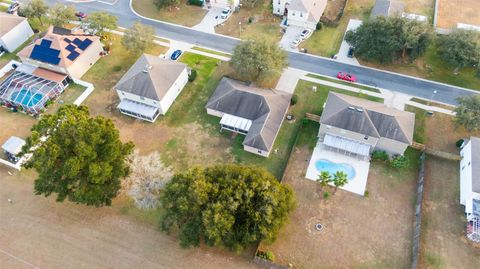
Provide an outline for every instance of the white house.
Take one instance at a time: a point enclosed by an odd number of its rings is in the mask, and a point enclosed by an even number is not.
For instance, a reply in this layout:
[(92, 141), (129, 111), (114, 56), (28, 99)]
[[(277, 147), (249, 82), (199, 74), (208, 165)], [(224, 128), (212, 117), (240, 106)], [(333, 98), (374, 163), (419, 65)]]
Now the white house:
[(11, 14), (3, 13), (0, 12), (0, 47), (3, 47), (6, 51), (12, 52), (15, 50), (32, 36), (33, 36), (33, 32), (26, 18)]
[(164, 115), (188, 82), (189, 71), (186, 65), (179, 62), (163, 59), (157, 56), (147, 54), (143, 54), (114, 87), (121, 101), (117, 108), (124, 114), (147, 121), (154, 122), (159, 115)]
[(460, 203), (465, 206), (465, 213), (468, 221), (467, 234), (469, 238), (480, 243), (480, 138), (472, 137), (464, 144), (461, 150), (460, 173)]
[(287, 16), (287, 24), (290, 25), (302, 27), (314, 30), (321, 17), (322, 16), (327, 4), (327, 0), (273, 0), (273, 14), (284, 16)]

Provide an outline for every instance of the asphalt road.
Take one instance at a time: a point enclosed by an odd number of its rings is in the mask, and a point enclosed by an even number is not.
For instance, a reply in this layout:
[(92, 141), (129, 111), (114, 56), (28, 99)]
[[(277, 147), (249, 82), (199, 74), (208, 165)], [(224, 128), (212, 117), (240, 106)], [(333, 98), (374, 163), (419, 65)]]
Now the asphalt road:
[[(352, 73), (357, 76), (358, 82), (369, 85), (441, 102), (456, 105), (457, 103), (456, 98), (462, 96), (475, 94), (474, 91), (421, 79), (383, 71), (360, 66), (355, 66), (339, 62), (326, 58), (305, 54), (288, 52), (289, 66), (295, 68), (311, 72), (334, 77), (340, 71)], [(74, 4), (78, 10), (88, 14), (94, 11), (106, 11), (118, 17), (118, 25), (124, 27), (129, 27), (136, 21), (153, 26), (159, 36), (170, 39), (193, 44), (231, 53), (236, 45), (240, 42), (238, 39), (220, 35), (202, 32), (178, 25), (145, 19), (139, 17), (131, 11), (129, 4), (129, 0), (120, 0), (114, 5), (108, 5), (100, 2), (82, 3)], [(54, 4), (59, 0), (45, 0), (49, 4)], [(71, 2), (62, 0), (67, 4), (71, 4)], [(433, 91), (437, 91), (435, 95)]]

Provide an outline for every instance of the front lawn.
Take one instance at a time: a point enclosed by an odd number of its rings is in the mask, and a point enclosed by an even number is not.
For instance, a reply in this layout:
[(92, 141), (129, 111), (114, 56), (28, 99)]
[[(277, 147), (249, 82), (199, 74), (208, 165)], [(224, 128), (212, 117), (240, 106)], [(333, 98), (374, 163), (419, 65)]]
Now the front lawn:
[(180, 1), (180, 3), (177, 7), (166, 8), (158, 10), (156, 6), (153, 4), (153, 0), (132, 0), (132, 6), (135, 11), (141, 15), (150, 18), (190, 27), (194, 26), (201, 22), (207, 12), (206, 10), (200, 7), (186, 4), (185, 0)]

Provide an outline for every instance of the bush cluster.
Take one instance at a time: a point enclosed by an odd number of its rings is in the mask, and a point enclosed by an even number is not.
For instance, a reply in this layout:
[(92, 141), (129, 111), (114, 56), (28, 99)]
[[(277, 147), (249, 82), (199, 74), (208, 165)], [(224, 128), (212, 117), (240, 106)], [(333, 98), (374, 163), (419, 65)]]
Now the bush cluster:
[(407, 168), (409, 165), (409, 159), (403, 155), (395, 155), (391, 157), (389, 156), (387, 152), (383, 151), (374, 151), (371, 156), (371, 160), (374, 161), (379, 161), (386, 162), (392, 167), (398, 169)]

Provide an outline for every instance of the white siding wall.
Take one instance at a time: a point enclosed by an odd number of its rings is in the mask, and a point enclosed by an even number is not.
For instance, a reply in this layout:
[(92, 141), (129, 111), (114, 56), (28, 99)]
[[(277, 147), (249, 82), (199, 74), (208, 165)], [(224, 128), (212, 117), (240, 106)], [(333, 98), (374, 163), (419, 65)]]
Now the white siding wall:
[(273, 14), (278, 15), (279, 15), (283, 16), (285, 11), (285, 6), (288, 2), (289, 4), (291, 0), (272, 0), (273, 8)]
[(160, 102), (158, 101), (147, 98), (141, 97), (138, 95), (133, 94), (128, 92), (125, 92), (118, 90), (117, 89), (117, 93), (120, 99), (122, 100), (125, 98), (130, 99), (130, 100), (145, 104), (156, 107), (160, 109), (161, 109), (160, 104)]
[(71, 77), (80, 78), (84, 75), (95, 62), (100, 58), (100, 54), (103, 50), (103, 46), (100, 41), (96, 41), (89, 46), (72, 64), (67, 69), (68, 73)]
[(65, 68), (54, 65), (49, 64), (38, 61), (28, 58), (24, 57), (20, 57), (22, 62), (25, 63), (35, 66), (36, 66), (49, 70), (60, 73), (64, 74), (68, 74), (67, 70)]
[(244, 145), (244, 150), (251, 153), (265, 157), (268, 157), (270, 153), (271, 152), (265, 151), (264, 151), (248, 146)]
[[(462, 158), (460, 162), (460, 204), (466, 205), (466, 201), (470, 196), (472, 192), (472, 168), (471, 163), (472, 151), (471, 142), (468, 142), (461, 151)], [(467, 207), (466, 210), (467, 212)]]
[(213, 110), (209, 108), (207, 108), (207, 114), (218, 117), (223, 117), (223, 114), (225, 114), (219, 111)]
[(344, 137), (361, 142), (366, 144), (370, 144), (373, 148), (375, 148), (377, 144), (379, 139), (375, 137), (367, 137), (367, 139), (365, 139), (365, 135), (363, 134), (358, 133), (342, 129), (336, 127), (330, 126), (323, 124), (320, 125), (319, 133), (318, 137), (323, 137), (325, 133), (328, 133)]
[(33, 32), (27, 20), (25, 20), (19, 24), (1, 37), (0, 42), (0, 44), (10, 52), (12, 52), (16, 49), (26, 41), (32, 36), (33, 36)]
[(187, 68), (185, 68), (178, 78), (160, 102), (160, 114), (164, 115), (165, 114), (186, 85), (188, 81), (188, 73)]
[(408, 146), (408, 144), (404, 143), (394, 140), (381, 137), (383, 138), (380, 138), (375, 148), (375, 150), (383, 150), (391, 154), (398, 154), (403, 155)]

